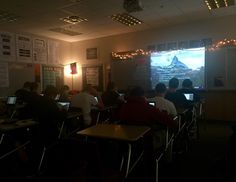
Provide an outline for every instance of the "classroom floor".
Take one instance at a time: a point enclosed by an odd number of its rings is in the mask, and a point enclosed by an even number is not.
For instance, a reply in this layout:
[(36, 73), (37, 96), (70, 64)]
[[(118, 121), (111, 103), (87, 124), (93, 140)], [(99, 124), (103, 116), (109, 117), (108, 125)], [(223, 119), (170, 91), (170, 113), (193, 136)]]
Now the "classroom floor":
[[(159, 182), (190, 182), (201, 181), (212, 182), (229, 181), (230, 178), (235, 178), (236, 165), (232, 164), (231, 161), (227, 160), (227, 153), (229, 146), (229, 141), (232, 131), (229, 123), (219, 122), (212, 122), (200, 121), (200, 136), (198, 140), (191, 142), (191, 145), (188, 151), (183, 153), (176, 154), (172, 163), (162, 163), (160, 167), (160, 175)], [(45, 173), (39, 177), (29, 178), (25, 178), (20, 175), (22, 174), (12, 174), (6, 181), (13, 181), (21, 179), (24, 181), (38, 182), (59, 179), (54, 175), (49, 174), (51, 173)], [(137, 168), (132, 172), (126, 181), (129, 182), (140, 181), (144, 181), (143, 170), (143, 165), (139, 164)], [(108, 168), (107, 173), (106, 182), (112, 181), (113, 182), (119, 182), (123, 181), (122, 175), (117, 171), (109, 170)], [(69, 177), (68, 182), (81, 182), (86, 180), (82, 178), (84, 171), (76, 171)], [(89, 180), (91, 181), (98, 182), (95, 180)]]
[[(230, 124), (226, 124), (222, 122), (212, 122), (200, 121), (200, 135), (199, 140), (192, 142), (191, 146), (187, 152), (181, 154), (175, 155), (174, 162), (167, 164), (167, 163), (160, 165), (160, 175), (159, 182), (190, 182), (197, 182), (201, 181), (212, 182), (229, 181), (230, 177), (235, 179), (236, 166), (231, 165), (231, 161), (227, 160), (227, 153), (229, 146), (229, 139), (232, 134)], [(141, 172), (135, 171), (128, 181), (136, 181), (139, 179), (144, 179), (140, 176)], [(142, 171), (141, 167), (139, 170)]]

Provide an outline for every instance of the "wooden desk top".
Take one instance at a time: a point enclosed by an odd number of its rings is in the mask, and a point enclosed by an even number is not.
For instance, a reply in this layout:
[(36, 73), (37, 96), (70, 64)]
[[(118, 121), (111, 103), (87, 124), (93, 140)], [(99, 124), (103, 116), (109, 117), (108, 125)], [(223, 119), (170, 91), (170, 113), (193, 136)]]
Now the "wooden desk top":
[(6, 132), (11, 131), (17, 129), (29, 127), (33, 126), (38, 124), (39, 123), (31, 119), (27, 119), (25, 120), (19, 120), (13, 123), (1, 123), (0, 126), (0, 132)]
[(103, 138), (120, 140), (127, 141), (136, 141), (146, 133), (150, 130), (150, 128), (146, 126), (138, 126), (124, 125), (106, 124), (98, 124), (78, 132), (77, 133), (77, 134), (86, 136), (93, 137)]

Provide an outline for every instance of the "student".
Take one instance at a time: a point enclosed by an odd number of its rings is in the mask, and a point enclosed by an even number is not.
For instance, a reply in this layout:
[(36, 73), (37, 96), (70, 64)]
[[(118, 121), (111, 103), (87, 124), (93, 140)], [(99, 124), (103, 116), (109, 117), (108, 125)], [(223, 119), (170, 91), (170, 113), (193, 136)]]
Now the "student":
[(144, 92), (142, 88), (140, 87), (136, 87), (131, 90), (131, 91), (128, 98), (126, 103), (122, 106), (120, 114), (120, 119), (125, 123), (132, 125), (147, 125), (151, 127), (152, 128), (151, 132), (147, 133), (144, 137), (144, 154), (145, 176), (147, 181), (151, 181), (154, 179), (155, 169), (155, 161), (154, 152), (158, 147), (162, 146), (163, 143), (162, 136), (158, 142), (156, 134), (154, 126), (159, 123), (160, 124), (165, 125), (163, 126), (173, 127), (177, 126), (177, 122), (176, 124), (172, 119), (166, 112), (162, 112), (158, 109), (154, 107), (149, 105), (145, 97), (144, 96)]
[(58, 127), (58, 123), (62, 122), (66, 117), (66, 112), (60, 110), (56, 103), (55, 98), (58, 93), (57, 89), (54, 86), (51, 85), (47, 86), (44, 92), (44, 96), (43, 97), (39, 95), (34, 98), (33, 102), (31, 102), (31, 106), (33, 109), (33, 114), (35, 118), (39, 123), (39, 128), (41, 132), (41, 136), (40, 136), (42, 140), (47, 142), (48, 143), (57, 139), (59, 134)]
[(123, 101), (120, 96), (118, 92), (114, 82), (109, 82), (107, 86), (107, 88), (105, 92), (103, 93), (101, 97), (102, 97), (103, 102), (105, 106), (111, 106), (118, 105), (122, 103), (123, 103)]
[[(71, 97), (71, 107), (75, 108), (79, 108), (82, 110), (83, 116), (83, 121), (85, 126), (88, 126), (92, 124), (91, 112), (92, 106), (94, 106), (100, 109), (101, 109), (105, 106), (104, 105), (100, 96), (96, 89), (94, 89), (91, 85), (87, 85), (83, 91)], [(95, 97), (97, 97), (97, 101), (96, 99)]]
[(69, 102), (70, 101), (69, 92), (69, 86), (68, 85), (64, 85), (61, 89), (59, 94), (60, 96), (59, 97), (59, 101), (62, 102)]
[(121, 120), (128, 123), (128, 124), (143, 125), (152, 125), (158, 123), (171, 127), (175, 126), (176, 124), (166, 112), (162, 112), (158, 109), (149, 105), (145, 97), (144, 96), (144, 92), (142, 88), (140, 87), (135, 87), (135, 88), (131, 90), (130, 94), (127, 100), (127, 103), (123, 104), (123, 105), (121, 109), (120, 116)]
[(17, 97), (17, 102), (21, 103), (26, 102), (30, 101), (29, 100), (29, 97), (31, 89), (31, 83), (27, 81), (27, 82), (24, 83), (22, 88), (18, 89), (15, 93), (15, 94)]
[(193, 88), (193, 84), (191, 80), (189, 79), (187, 79), (183, 80), (182, 84), (182, 88), (176, 91), (183, 94), (193, 94), (193, 100), (191, 101), (195, 102), (199, 102), (200, 101), (200, 97), (196, 90)]
[(148, 99), (148, 101), (152, 101), (155, 102), (156, 106), (156, 108), (157, 108), (162, 111), (166, 111), (169, 114), (173, 116), (176, 116), (177, 114), (176, 108), (175, 108), (174, 104), (170, 101), (164, 98), (166, 93), (167, 89), (164, 83), (158, 83), (155, 88), (156, 94), (156, 96), (152, 98)]
[(31, 84), (30, 88), (31, 92), (38, 95), (39, 93), (39, 89), (38, 91), (39, 87), (39, 86), (37, 82), (31, 82)]
[(190, 102), (188, 102), (188, 101), (182, 93), (177, 92), (177, 89), (179, 85), (179, 81), (178, 79), (174, 77), (175, 78), (170, 79), (169, 82), (169, 88), (166, 93), (165, 98), (174, 103), (175, 107), (177, 108), (179, 107), (186, 108), (190, 107)]

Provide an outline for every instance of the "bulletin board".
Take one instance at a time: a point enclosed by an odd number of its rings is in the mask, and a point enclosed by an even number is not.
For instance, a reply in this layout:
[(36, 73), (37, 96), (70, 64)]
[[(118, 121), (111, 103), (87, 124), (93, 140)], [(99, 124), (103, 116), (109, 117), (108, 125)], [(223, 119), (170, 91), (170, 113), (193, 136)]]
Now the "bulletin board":
[(59, 89), (63, 86), (64, 82), (64, 75), (63, 71), (64, 71), (63, 67), (56, 66), (52, 66), (42, 65), (42, 77), (43, 87), (43, 91), (47, 86), (48, 85), (52, 85), (56, 87), (58, 89)]
[(91, 84), (94, 87), (99, 91), (103, 91), (103, 65), (91, 65), (87, 66), (82, 66), (82, 78), (83, 87), (84, 89), (87, 84)]

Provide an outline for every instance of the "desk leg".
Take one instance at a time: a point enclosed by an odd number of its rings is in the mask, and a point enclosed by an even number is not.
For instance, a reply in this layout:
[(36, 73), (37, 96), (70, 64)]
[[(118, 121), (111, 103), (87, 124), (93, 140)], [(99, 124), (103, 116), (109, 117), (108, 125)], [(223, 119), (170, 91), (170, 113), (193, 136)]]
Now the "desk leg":
[(179, 122), (178, 123), (179, 127), (178, 125), (179, 131), (177, 132), (180, 132), (181, 128), (181, 116), (179, 116)]
[(124, 156), (122, 156), (120, 167), (120, 172), (122, 170), (124, 161)]
[(63, 121), (61, 126), (58, 138), (59, 140), (61, 137), (64, 126), (65, 121)]
[(131, 144), (128, 144), (128, 154), (127, 165), (125, 178), (127, 178), (127, 177), (129, 173), (130, 160), (131, 156), (131, 152), (132, 152), (131, 148)]
[(1, 136), (0, 143), (0, 145), (3, 141), (5, 135), (4, 132)]

